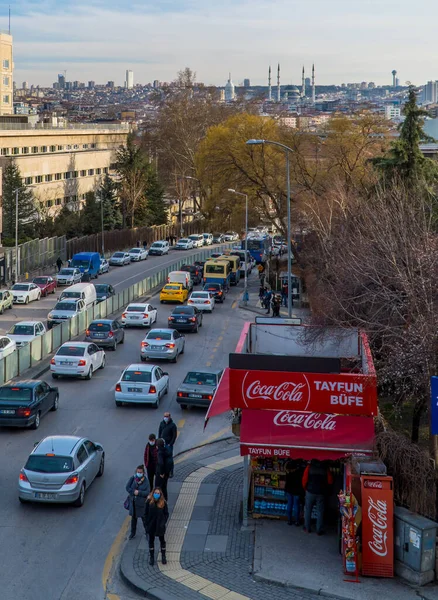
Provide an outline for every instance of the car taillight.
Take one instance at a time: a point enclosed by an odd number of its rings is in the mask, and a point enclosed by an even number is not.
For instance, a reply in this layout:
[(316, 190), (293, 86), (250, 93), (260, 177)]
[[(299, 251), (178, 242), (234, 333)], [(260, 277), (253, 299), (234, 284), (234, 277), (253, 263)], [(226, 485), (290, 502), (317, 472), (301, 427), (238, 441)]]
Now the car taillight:
[(79, 478), (77, 473), (74, 473), (74, 474), (67, 478), (65, 482), (64, 481), (64, 485), (70, 484), (74, 484), (78, 482)]
[(144, 313), (143, 316), (144, 318), (148, 318), (149, 314), (148, 316), (148, 313)]
[(174, 320), (174, 317), (170, 316), (168, 317), (168, 321), (170, 321)]
[(208, 300), (203, 302), (205, 303), (203, 304), (208, 304), (212, 303)]
[(203, 395), (204, 400), (205, 399), (212, 400), (213, 396), (211, 395)]
[(189, 299), (188, 302), (189, 304), (193, 304), (194, 302), (194, 301)]
[(111, 338), (115, 335), (113, 333), (111, 330), (108, 334), (108, 337)]
[(78, 361), (78, 366), (86, 366), (86, 361), (82, 359)]
[(50, 362), (50, 364), (55, 365), (56, 363), (55, 358), (52, 358)]
[(23, 472), (25, 471), (20, 471), (19, 477), (20, 481), (28, 482), (28, 479), (25, 473)]
[(148, 343), (143, 341), (142, 343), (141, 341), (141, 347), (148, 347), (149, 345)]
[(165, 344), (165, 347), (168, 348), (174, 348), (175, 346), (175, 344), (171, 343), (169, 344)]
[(123, 313), (122, 316), (122, 318), (126, 318), (126, 313)]
[(182, 392), (178, 392), (177, 395), (179, 397), (187, 397), (187, 394)]
[(149, 391), (149, 393), (154, 394), (156, 393), (156, 387), (154, 386), (150, 386)]
[(31, 409), (27, 408), (18, 408), (16, 412), (17, 415), (23, 417), (29, 417), (31, 413)]
[(90, 335), (90, 331), (88, 328), (86, 331), (86, 336), (88, 337)]
[(196, 317), (192, 317), (189, 319), (191, 322), (195, 322), (196, 321)]
[(117, 392), (121, 392), (122, 391), (121, 386), (120, 382), (119, 384), (118, 382), (115, 387), (115, 391)]

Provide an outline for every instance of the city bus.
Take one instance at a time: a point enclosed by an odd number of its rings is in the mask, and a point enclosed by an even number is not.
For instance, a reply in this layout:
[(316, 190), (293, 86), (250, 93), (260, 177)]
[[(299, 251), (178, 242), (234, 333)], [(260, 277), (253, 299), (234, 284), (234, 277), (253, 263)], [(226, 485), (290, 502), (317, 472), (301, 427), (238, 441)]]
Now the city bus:
[(206, 261), (204, 265), (203, 278), (204, 283), (220, 283), (225, 289), (229, 289), (231, 282), (231, 266), (230, 261), (226, 260), (218, 259), (211, 259)]
[[(269, 253), (271, 248), (271, 238), (268, 236), (252, 235), (248, 235), (247, 244), (248, 250), (251, 255), (255, 260), (257, 264), (260, 264), (266, 257)], [(245, 240), (242, 240), (241, 245), (241, 249), (245, 250)]]
[(224, 255), (220, 257), (220, 261), (221, 259), (227, 260), (230, 264), (231, 268), (230, 279), (231, 285), (237, 285), (240, 280), (240, 257), (235, 255)]

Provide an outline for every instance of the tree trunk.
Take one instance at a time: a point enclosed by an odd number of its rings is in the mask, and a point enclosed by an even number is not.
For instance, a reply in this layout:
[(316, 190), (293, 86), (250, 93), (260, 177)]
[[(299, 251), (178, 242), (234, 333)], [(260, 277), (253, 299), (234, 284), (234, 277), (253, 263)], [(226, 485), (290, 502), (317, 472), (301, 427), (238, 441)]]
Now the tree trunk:
[(425, 409), (425, 403), (424, 398), (416, 402), (414, 407), (412, 419), (412, 424), (411, 441), (414, 443), (418, 443), (419, 439), (419, 432), (421, 417)]

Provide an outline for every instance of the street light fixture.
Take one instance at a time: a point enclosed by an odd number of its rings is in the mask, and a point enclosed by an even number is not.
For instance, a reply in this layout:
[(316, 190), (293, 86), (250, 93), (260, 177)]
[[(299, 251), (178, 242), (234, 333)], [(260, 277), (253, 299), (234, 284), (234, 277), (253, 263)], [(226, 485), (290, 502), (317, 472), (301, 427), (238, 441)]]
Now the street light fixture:
[(288, 317), (291, 318), (292, 314), (292, 289), (291, 262), (292, 258), (291, 251), (291, 217), (290, 198), (291, 194), (290, 185), (290, 158), (289, 153), (295, 152), (291, 148), (281, 143), (275, 141), (260, 139), (250, 139), (246, 141), (246, 145), (263, 145), (267, 144), (276, 146), (280, 148), (285, 152), (286, 158), (286, 169), (287, 191), (287, 251), (288, 249), (287, 256), (288, 264), (287, 273), (288, 293), (287, 297), (288, 305)]
[(244, 284), (244, 294), (243, 298), (244, 300), (244, 304), (247, 305), (248, 301), (248, 282), (247, 278), (248, 266), (248, 195), (244, 193), (236, 191), (237, 190), (228, 187), (228, 192), (245, 198), (245, 261)]

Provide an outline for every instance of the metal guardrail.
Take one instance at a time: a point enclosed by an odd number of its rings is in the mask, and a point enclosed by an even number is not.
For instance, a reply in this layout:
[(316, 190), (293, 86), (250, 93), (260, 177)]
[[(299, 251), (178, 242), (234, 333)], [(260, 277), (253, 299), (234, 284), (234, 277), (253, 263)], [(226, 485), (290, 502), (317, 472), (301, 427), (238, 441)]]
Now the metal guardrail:
[[(92, 307), (69, 320), (49, 330), (43, 335), (38, 337), (29, 344), (19, 348), (11, 354), (0, 360), (0, 385), (20, 375), (40, 361), (45, 359), (64, 343), (83, 333), (94, 319), (103, 318), (117, 312), (131, 302), (143, 296), (158, 286), (165, 283), (170, 272), (180, 269), (182, 265), (187, 263), (187, 257), (179, 260), (162, 270), (134, 284), (112, 297)], [(213, 250), (205, 249), (190, 257), (190, 261), (203, 260), (208, 258)], [(218, 251), (228, 248), (230, 244), (219, 246)]]

